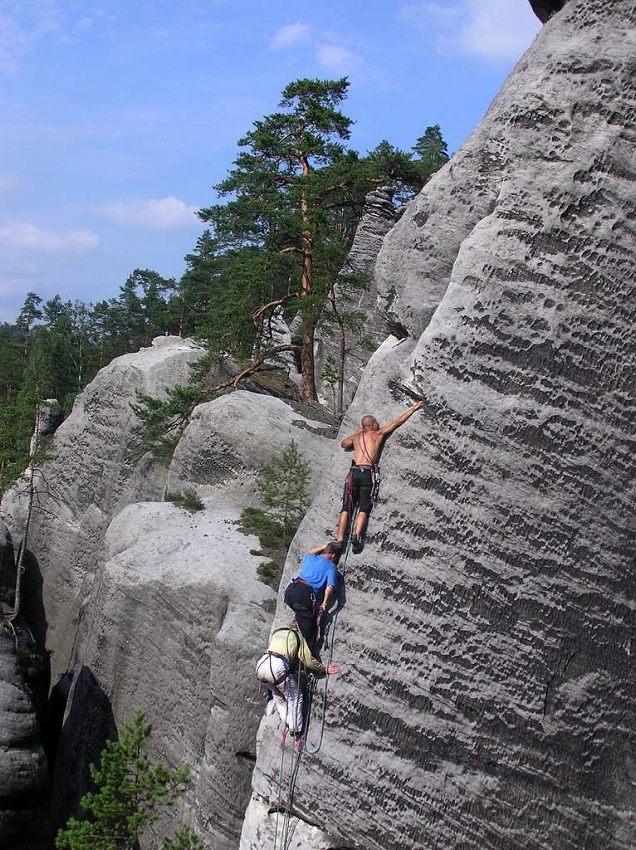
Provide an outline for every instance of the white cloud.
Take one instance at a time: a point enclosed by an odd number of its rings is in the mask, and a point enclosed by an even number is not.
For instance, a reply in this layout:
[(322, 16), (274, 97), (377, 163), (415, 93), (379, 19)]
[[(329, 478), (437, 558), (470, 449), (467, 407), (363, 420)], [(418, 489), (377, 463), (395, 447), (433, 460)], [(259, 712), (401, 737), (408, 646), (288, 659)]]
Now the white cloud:
[(348, 74), (360, 67), (362, 61), (352, 50), (332, 44), (325, 44), (318, 47), (316, 51), (317, 60), (321, 66), (330, 72), (338, 74)]
[(0, 174), (0, 194), (7, 194), (5, 195), (16, 193), (20, 191), (26, 187), (27, 183), (23, 178), (16, 175), (6, 174)]
[(58, 11), (53, 2), (40, 2), (36, 1), (29, 4), (15, 4), (12, 10), (12, 15), (0, 15), (0, 71), (14, 72), (19, 61), (37, 42), (48, 35), (59, 31), (59, 20)]
[(5, 298), (16, 295), (19, 295), (26, 291), (24, 279), (21, 279), (4, 276), (0, 276), (0, 298)]
[(400, 9), (400, 17), (429, 30), (433, 29), (433, 35), (441, 52), (473, 55), (488, 60), (516, 60), (527, 49), (541, 25), (527, 3), (504, 0), (456, 0), (451, 5), (429, 2), (406, 5)]
[(174, 196), (145, 200), (139, 199), (118, 200), (100, 206), (95, 209), (96, 213), (117, 223), (159, 230), (170, 230), (191, 227), (202, 226), (196, 214), (198, 207), (194, 205), (189, 205)]
[(5, 225), (0, 225), (0, 245), (10, 250), (25, 250), (46, 253), (62, 253), (79, 254), (96, 247), (99, 242), (98, 236), (90, 231), (86, 230), (52, 231), (43, 229), (33, 224), (26, 222), (22, 223), (9, 223)]
[(338, 40), (330, 31), (317, 31), (307, 24), (301, 23), (296, 23), (282, 27), (274, 36), (272, 40), (272, 47), (279, 49), (290, 48), (311, 41), (311, 47), (314, 52), (317, 63), (328, 72), (338, 74), (348, 74), (362, 67), (362, 59), (353, 51), (334, 42)]
[(276, 32), (272, 40), (272, 48), (281, 49), (294, 46), (308, 40), (312, 28), (308, 24), (300, 23), (295, 23), (283, 27)]

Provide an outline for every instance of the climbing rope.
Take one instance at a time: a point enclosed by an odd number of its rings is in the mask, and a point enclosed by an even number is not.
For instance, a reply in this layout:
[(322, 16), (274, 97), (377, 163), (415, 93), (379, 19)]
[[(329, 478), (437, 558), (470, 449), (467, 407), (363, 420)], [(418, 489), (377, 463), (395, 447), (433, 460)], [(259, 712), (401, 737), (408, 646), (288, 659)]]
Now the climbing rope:
[(281, 754), (279, 770), (279, 776), (277, 792), (276, 821), (275, 819), (274, 850), (276, 850), (277, 845), (279, 822), (279, 818), (281, 810), (282, 790), (283, 778), (284, 762), (285, 748), (281, 746)]
[[(307, 737), (309, 729), (309, 722), (306, 727), (303, 747), (306, 752), (312, 755), (318, 753), (322, 745), (324, 734), (328, 693), (328, 686), (329, 676), (327, 675), (321, 702), (320, 727), (318, 742), (316, 746), (311, 750), (307, 745)], [(344, 580), (346, 576), (347, 561), (351, 546), (351, 541), (358, 515), (358, 506), (356, 506), (349, 523), (344, 554), (340, 565), (340, 571)], [(335, 642), (335, 638), (338, 616), (340, 608), (338, 606), (330, 622), (326, 636), (329, 642), (329, 653), (327, 662), (324, 664), (325, 668), (332, 664)]]
[[(300, 748), (293, 747), (289, 770), (286, 801), (282, 801), (285, 754), (285, 747), (281, 745), (281, 755), (278, 781), (275, 830), (273, 850), (289, 850), (298, 819), (292, 815), (296, 783), (300, 769), (302, 756), (306, 751), (309, 755), (318, 753), (322, 745), (325, 727), (329, 674), (325, 679), (325, 685), (321, 703), (320, 728), (318, 743), (312, 750), (307, 745), (311, 715), (316, 689), (316, 679), (301, 665), (298, 672), (298, 683), (300, 688), (304, 679), (308, 680), (303, 708), (303, 736)], [(351, 540), (358, 515), (358, 506), (356, 506), (349, 521), (344, 554), (339, 564), (340, 572), (344, 581), (346, 575), (347, 561), (351, 546)], [(329, 641), (329, 660), (324, 665), (326, 669), (332, 662), (335, 642), (335, 634), (340, 607), (338, 606), (330, 622), (325, 636)], [(284, 816), (281, 830), (281, 843), (278, 845), (279, 829), (279, 819), (282, 811)]]
[[(303, 745), (298, 750), (295, 744), (292, 749), (288, 775), (286, 798), (283, 802), (283, 786), (285, 770), (285, 753), (286, 749), (282, 741), (277, 796), (275, 833), (273, 846), (274, 850), (289, 850), (298, 819), (293, 815), (294, 795), (303, 752)], [(303, 733), (305, 735), (311, 709), (311, 695), (314, 683), (310, 682), (308, 688), (308, 698), (303, 707)], [(280, 819), (281, 813), (283, 816), (280, 831), (280, 844), (278, 843)], [(304, 673), (303, 667), (299, 671), (299, 684)]]
[[(297, 820), (292, 824), (292, 817), (295, 788), (300, 766), (303, 749), (302, 744), (298, 749), (296, 743), (292, 748), (288, 774), (286, 800), (283, 802), (283, 789), (285, 770), (285, 739), (289, 715), (289, 700), (286, 699), (286, 711), (281, 742), (281, 757), (280, 761), (277, 793), (276, 818), (273, 850), (289, 850)], [(298, 670), (298, 695), (304, 690), (303, 681), (307, 679), (307, 698), (303, 700), (302, 725), (303, 742), (308, 725), (311, 708), (311, 696), (313, 692), (313, 675), (307, 673), (305, 666), (301, 664)], [(296, 729), (298, 717), (294, 711), (293, 724)], [(279, 836), (280, 827), (280, 846), (278, 841)], [(283, 816), (281, 826), (281, 813)]]

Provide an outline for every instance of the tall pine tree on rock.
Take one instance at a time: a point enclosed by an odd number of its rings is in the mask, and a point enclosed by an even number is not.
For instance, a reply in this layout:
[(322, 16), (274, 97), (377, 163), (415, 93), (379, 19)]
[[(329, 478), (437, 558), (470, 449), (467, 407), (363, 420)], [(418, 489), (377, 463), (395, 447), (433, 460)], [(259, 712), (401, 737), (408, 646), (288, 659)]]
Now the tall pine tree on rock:
[[(331, 211), (356, 176), (344, 163), (354, 166), (358, 156), (344, 148), (340, 142), (349, 138), (352, 121), (336, 108), (347, 95), (348, 82), (345, 78), (335, 81), (297, 80), (283, 90), (280, 106), (284, 109), (255, 122), (254, 127), (238, 144), (247, 151), (240, 154), (227, 178), (216, 187), (220, 195), (233, 195), (229, 203), (200, 210), (200, 217), (214, 226), (216, 238), (230, 250), (260, 249), (255, 272), (265, 285), (263, 302), (254, 306), (253, 320), (262, 327), (275, 309), (290, 305), (300, 314), (300, 341), (294, 345), (300, 355), (303, 401), (316, 400), (314, 365), (314, 337), (325, 300), (324, 276), (333, 277), (334, 271), (326, 225)], [(345, 255), (339, 252), (338, 263)]]

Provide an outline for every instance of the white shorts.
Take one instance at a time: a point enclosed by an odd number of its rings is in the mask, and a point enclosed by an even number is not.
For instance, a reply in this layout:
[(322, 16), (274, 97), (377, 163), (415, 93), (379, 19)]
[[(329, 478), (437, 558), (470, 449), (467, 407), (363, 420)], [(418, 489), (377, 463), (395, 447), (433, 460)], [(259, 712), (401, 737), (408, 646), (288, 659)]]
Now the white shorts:
[(297, 674), (287, 672), (288, 666), (282, 658), (266, 652), (256, 664), (256, 674), (258, 679), (268, 685), (272, 691), (277, 710), (282, 721), (288, 728), (291, 733), (298, 733), (302, 731), (303, 721), (303, 702), (302, 693), (299, 687)]

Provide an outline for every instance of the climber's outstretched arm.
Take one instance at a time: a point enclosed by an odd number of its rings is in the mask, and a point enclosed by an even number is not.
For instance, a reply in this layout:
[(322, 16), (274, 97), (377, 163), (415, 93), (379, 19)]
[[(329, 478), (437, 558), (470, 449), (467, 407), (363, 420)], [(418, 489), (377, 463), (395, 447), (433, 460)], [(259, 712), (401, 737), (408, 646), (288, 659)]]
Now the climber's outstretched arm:
[(399, 427), (418, 410), (424, 406), (425, 402), (423, 401), (418, 401), (415, 405), (407, 410), (390, 423), (381, 427), (378, 432), (381, 436), (386, 436), (391, 433)]

